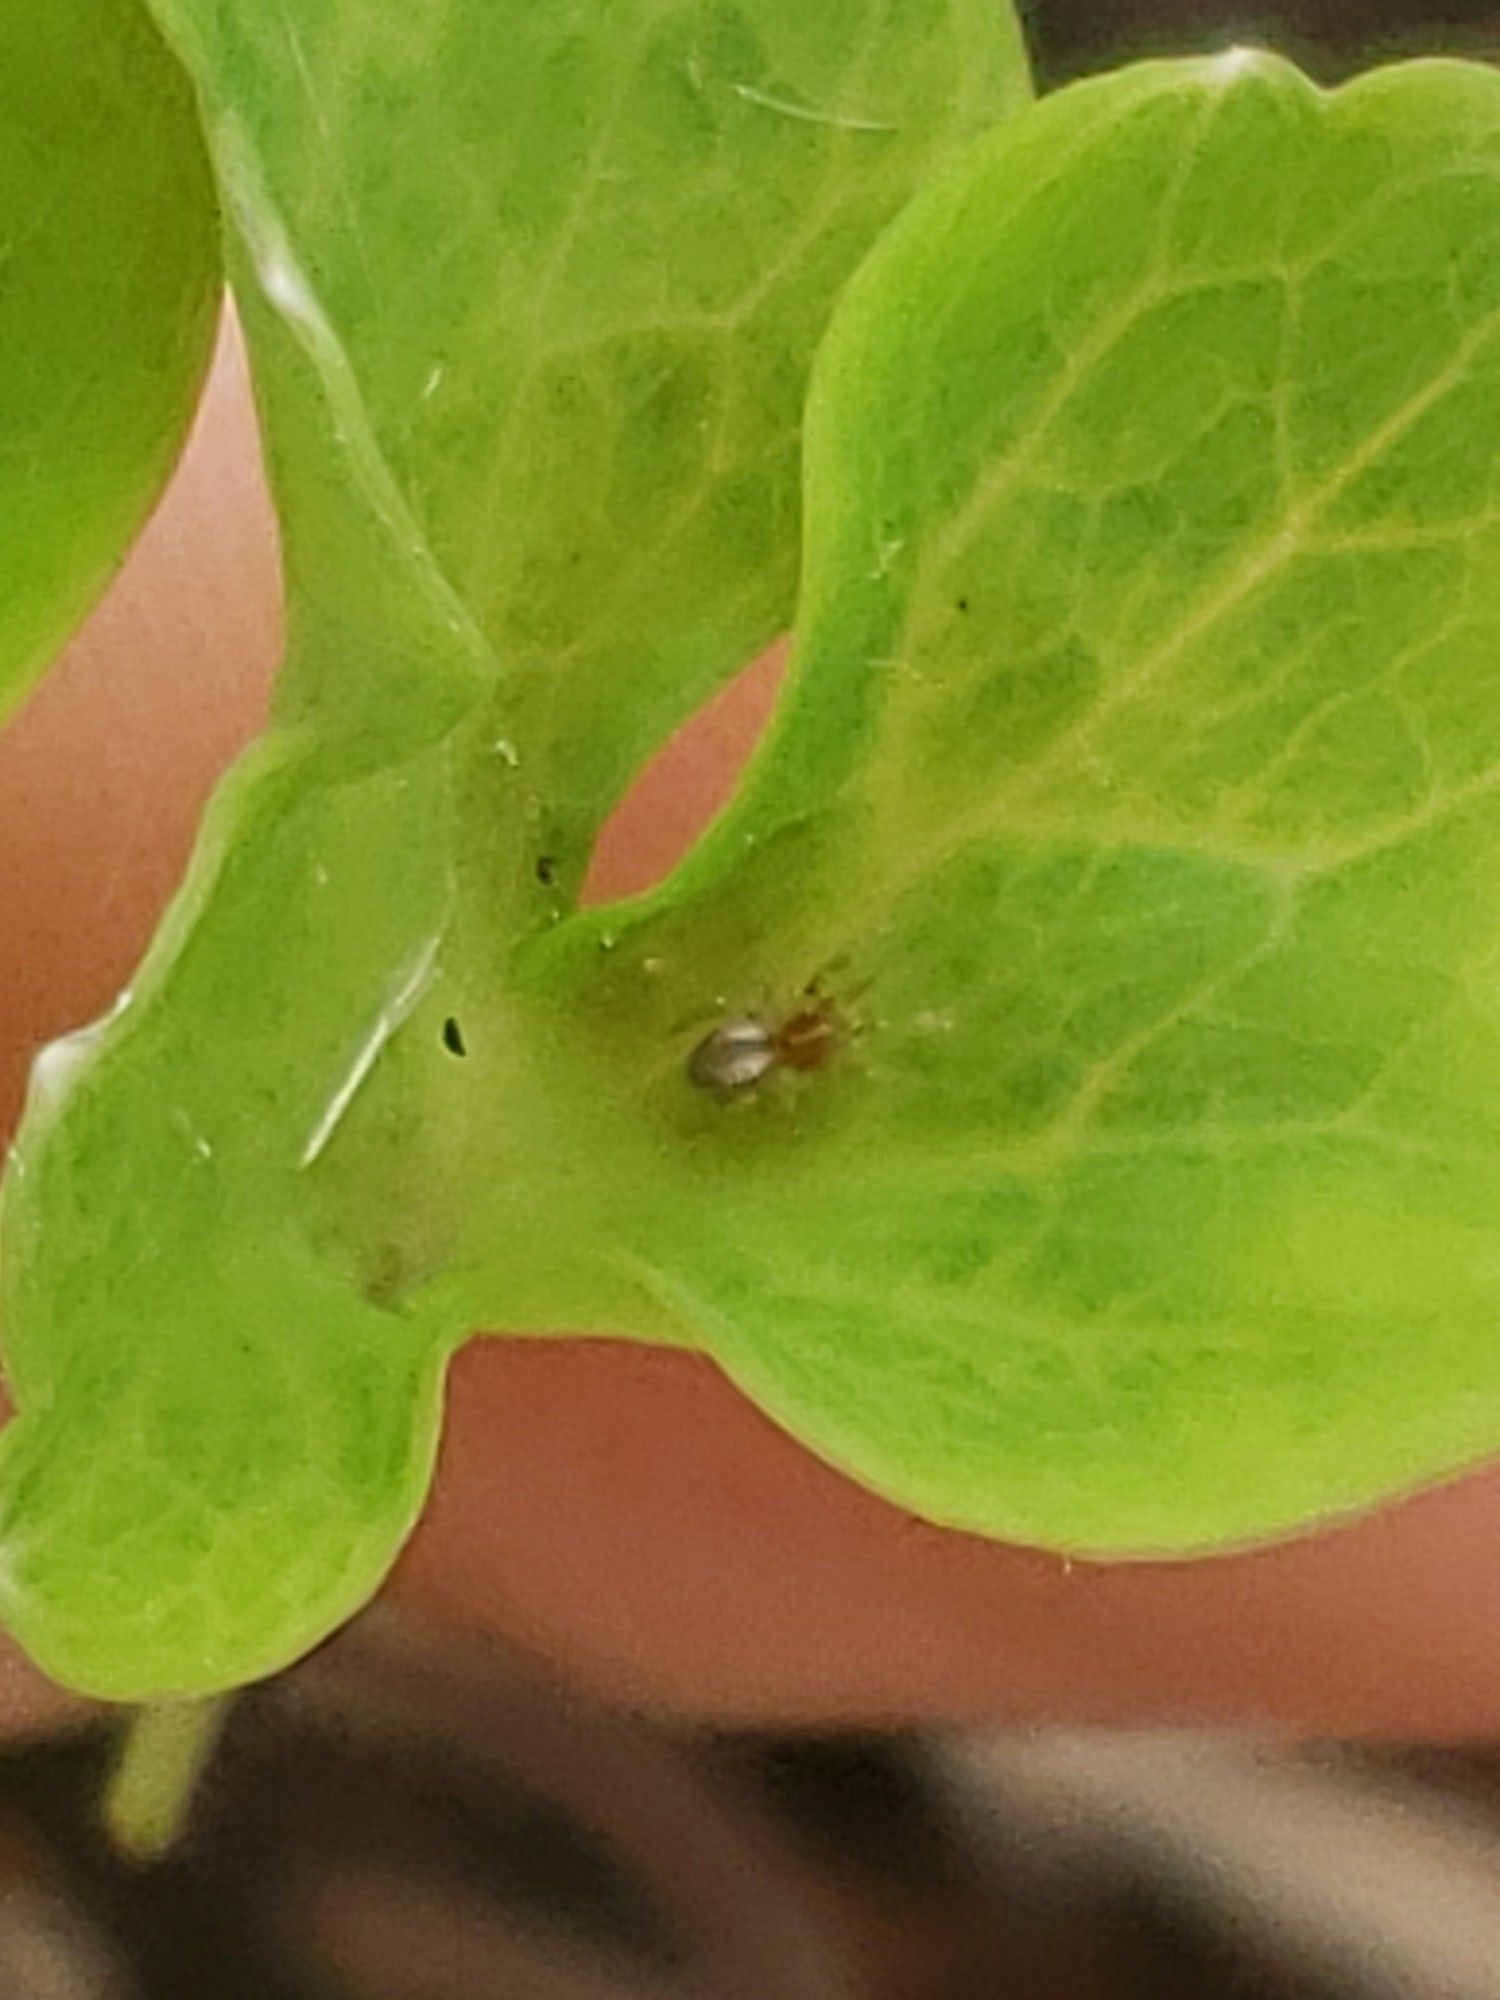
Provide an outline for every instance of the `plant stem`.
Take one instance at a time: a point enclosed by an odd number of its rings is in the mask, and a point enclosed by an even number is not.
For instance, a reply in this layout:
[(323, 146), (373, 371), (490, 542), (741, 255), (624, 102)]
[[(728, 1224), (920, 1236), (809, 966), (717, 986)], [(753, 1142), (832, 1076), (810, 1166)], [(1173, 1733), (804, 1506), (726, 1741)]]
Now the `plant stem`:
[(106, 1834), (117, 1851), (132, 1862), (148, 1865), (161, 1859), (176, 1842), (186, 1822), (196, 1784), (212, 1753), (229, 1704), (227, 1696), (198, 1700), (180, 1700), (142, 1706), (130, 1715), (104, 1797), (103, 1818)]

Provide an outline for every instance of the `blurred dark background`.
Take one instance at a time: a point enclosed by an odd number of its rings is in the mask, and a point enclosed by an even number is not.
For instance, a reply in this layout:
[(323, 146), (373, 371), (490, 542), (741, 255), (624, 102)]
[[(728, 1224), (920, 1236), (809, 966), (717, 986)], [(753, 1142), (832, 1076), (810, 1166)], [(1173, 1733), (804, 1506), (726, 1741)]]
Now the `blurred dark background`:
[(98, 1805), (114, 1751), (110, 1732), (97, 1728), (0, 1760), (0, 1995), (7, 2000), (754, 2000), (1496, 2000), (1500, 1993), (1500, 1757), (1485, 1751), (1286, 1746), (1179, 1732), (870, 1733), (821, 1738), (706, 1732), (603, 1710), (516, 1654), (411, 1629), (376, 1611), (291, 1673), (240, 1698), (177, 1849), (149, 1867), (124, 1863), (101, 1836)]
[(1142, 56), (1196, 52), (1241, 42), (1273, 47), (1297, 60), (1321, 81), (1331, 81), (1375, 62), (1428, 53), (1500, 55), (1500, 7), (1490, 4), (1464, 5), (1455, 0), (1333, 0), (1241, 0), (1241, 4), (1221, 4), (1221, 0), (1028, 0), (1021, 1), (1042, 83), (1047, 88), (1093, 70)]
[[(403, 1629), (380, 1611), (294, 1672), (237, 1703), (179, 1851), (150, 1871), (124, 1865), (98, 1833), (98, 1803), (114, 1740), (103, 1728), (0, 1759), (0, 2000), (671, 2000), (1362, 2000), (1500, 2000), (1500, 1754), (1252, 1746), (1191, 1738), (1079, 1736), (787, 1738), (696, 1734), (601, 1710), (519, 1658)], [(1500, 8), (1417, 0), (1030, 0), (1025, 8), (1043, 86), (1137, 56), (1254, 43), (1281, 48), (1326, 82), (1380, 59), (1426, 51), (1500, 56)]]

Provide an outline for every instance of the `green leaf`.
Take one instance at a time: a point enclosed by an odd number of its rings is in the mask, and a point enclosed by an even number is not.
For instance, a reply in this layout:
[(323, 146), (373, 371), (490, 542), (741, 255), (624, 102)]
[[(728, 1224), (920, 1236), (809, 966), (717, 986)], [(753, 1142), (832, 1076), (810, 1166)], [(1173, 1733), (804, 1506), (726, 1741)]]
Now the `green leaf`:
[(370, 1595), (420, 1506), (435, 1449), (442, 1364), (469, 1324), (436, 1291), (470, 1255), (468, 1163), (503, 1138), (503, 1226), (480, 1260), (505, 1264), (509, 1324), (608, 1324), (671, 1338), (679, 1322), (589, 1217), (650, 1181), (633, 1106), (614, 1114), (613, 1143), (590, 1151), (611, 1111), (567, 1043), (505, 1014), (514, 938), (558, 915), (604, 809), (658, 737), (789, 618), (798, 544), (795, 467), (807, 367), (838, 287), (925, 171), (1025, 90), (1015, 23), (986, 0), (690, 0), (549, 6), (481, 0), (393, 10), (381, 0), (311, 0), (260, 10), (213, 0), (159, 0), (157, 11), (199, 87), (226, 206), (283, 528), (291, 648), (274, 729), (216, 798), (188, 880), (118, 1016), (43, 1057), (6, 1190), (0, 1251), (8, 1374), (21, 1413), (0, 1441), (0, 1612), (56, 1678), (114, 1697), (192, 1694), (257, 1676), (307, 1648)]
[[(1202, 1549), (1278, 1532), (1452, 1471), (1500, 1444), (1500, 507), (1500, 77), (1455, 63), (1393, 68), (1327, 97), (1273, 59), (1243, 55), (1149, 67), (1069, 90), (995, 135), (910, 209), (850, 285), (817, 366), (807, 427), (807, 577), (785, 712), (735, 806), (661, 894), (569, 925), (527, 951), (523, 987), (542, 1020), (576, 1020), (580, 1056), (651, 1132), (664, 1167), (617, 1242), (753, 1396), (825, 1455), (929, 1518), (1063, 1548), (1116, 1552)], [(846, 1024), (827, 1062), (723, 1102), (689, 1083), (688, 1053), (714, 1019), (818, 1012)]]
[[(581, 878), (598, 821), (663, 735), (791, 621), (798, 551), (798, 443), (807, 366), (837, 290), (876, 235), (939, 158), (1027, 96), (1026, 67), (1013, 14), (996, 0), (824, 0), (812, 9), (780, 0), (569, 0), (390, 9), (370, 0), (310, 0), (253, 10), (223, 0), (154, 0), (204, 93), (225, 194), (246, 247), (242, 300), (251, 319), (296, 599), (339, 627), (337, 647), (303, 644), (290, 660), (283, 709), (397, 749), (446, 726), (484, 690), (491, 736), (522, 760), (529, 848), (550, 858), (553, 894), (544, 896), (528, 859), (512, 889), (542, 919)], [(347, 643), (352, 561), (327, 490), (333, 463), (384, 526), (376, 598), (424, 589), (470, 641), (442, 703), (432, 654)], [(494, 866), (517, 867), (508, 814)]]
[(433, 978), (447, 894), (445, 771), (440, 754), (354, 779), (327, 777), (307, 747), (284, 735), (256, 750), (215, 798), (189, 881), (137, 982), (112, 1019), (43, 1052), (5, 1191), (0, 1279), (8, 1382), (21, 1413), (0, 1437), (0, 1593), (8, 1625), (58, 1677), (112, 1695), (225, 1685), (298, 1642), (309, 1644), (373, 1589), (418, 1510), (431, 1471), (443, 1353), (429, 1326), (352, 1287), (309, 1239), (298, 1196), (347, 1098)]
[(188, 83), (134, 0), (11, 0), (0, 23), (0, 523), (0, 718), (13, 706), (102, 590), (164, 481), (182, 439), (206, 365), (220, 287), (217, 223), (211, 183)]

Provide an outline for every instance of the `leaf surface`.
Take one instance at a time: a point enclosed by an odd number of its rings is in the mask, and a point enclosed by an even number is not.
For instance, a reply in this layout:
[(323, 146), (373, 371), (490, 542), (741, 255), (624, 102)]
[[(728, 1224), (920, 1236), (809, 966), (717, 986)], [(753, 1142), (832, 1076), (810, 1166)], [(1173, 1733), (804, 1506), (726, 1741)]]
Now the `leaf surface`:
[[(929, 1518), (1061, 1548), (1123, 1553), (1211, 1548), (1279, 1532), (1457, 1469), (1500, 1446), (1500, 625), (1500, 77), (1455, 63), (1399, 67), (1325, 97), (1276, 60), (1238, 53), (1203, 63), (1151, 65), (1066, 91), (990, 138), (904, 215), (847, 291), (816, 370), (807, 429), (808, 548), (792, 675), (774, 736), (731, 810), (663, 892), (541, 939), (523, 959), (539, 1006), (577, 1011), (601, 1074), (637, 1100), (679, 1182), (621, 1229), (672, 1305), (754, 1397), (827, 1456)], [(723, 1102), (691, 1085), (689, 1051), (716, 1018), (788, 1023), (809, 1011), (843, 1024), (827, 1061)]]
[(156, 11), (200, 90), (226, 209), (283, 531), (290, 644), (274, 728), (216, 799), (189, 877), (119, 1016), (43, 1058), (6, 1192), (1, 1258), (8, 1371), (21, 1414), (0, 1443), (0, 1610), (55, 1677), (109, 1696), (188, 1694), (253, 1678), (304, 1650), (368, 1597), (415, 1516), (431, 1467), (444, 1359), (469, 1326), (434, 1290), (467, 1257), (468, 1165), (498, 1138), (509, 1197), (482, 1263), (505, 1266), (508, 1324), (613, 1323), (666, 1337), (677, 1325), (590, 1219), (640, 1167), (635, 1121), (622, 1109), (601, 1152), (594, 1076), (509, 1000), (504, 968), (517, 936), (560, 915), (606, 806), (659, 736), (789, 619), (798, 547), (797, 442), (808, 365), (839, 285), (921, 177), (1026, 91), (1015, 23), (987, 0), (689, 0), (547, 5), (471, 0), (393, 9), (380, 0), (301, 0), (250, 10), (222, 0), (160, 0)]
[(0, 719), (13, 706), (102, 590), (166, 477), (194, 406), (208, 354), (220, 285), (216, 206), (190, 89), (135, 0), (12, 0), (0, 22), (0, 523)]
[[(225, 197), (244, 242), (242, 277), (288, 544), (293, 603), (344, 626), (355, 590), (329, 475), (357, 488), (385, 529), (386, 596), (421, 587), (467, 632), (470, 656), (449, 687), (430, 650), (393, 660), (390, 648), (301, 646), (287, 665), (282, 712), (313, 710), (318, 726), (408, 748), (420, 730), (442, 730), (480, 689), (526, 808), (530, 846), (550, 859), (551, 895), (524, 869), (521, 906), (548, 919), (581, 876), (600, 819), (663, 736), (789, 623), (795, 605), (800, 430), (807, 366), (839, 287), (878, 232), (939, 160), (1028, 95), (1015, 17), (992, 0), (829, 0), (812, 10), (780, 0), (566, 0), (547, 6), (462, 0), (393, 11), (368, 0), (298, 0), (250, 11), (225, 0), (154, 0), (205, 96)], [(515, 858), (507, 816), (495, 866)]]

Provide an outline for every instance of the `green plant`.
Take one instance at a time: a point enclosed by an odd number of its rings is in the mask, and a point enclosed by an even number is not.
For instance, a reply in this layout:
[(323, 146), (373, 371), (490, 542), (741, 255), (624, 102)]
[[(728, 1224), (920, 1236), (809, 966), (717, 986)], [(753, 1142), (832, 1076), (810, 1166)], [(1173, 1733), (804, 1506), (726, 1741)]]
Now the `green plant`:
[[(107, 1696), (149, 1698), (225, 1689), (295, 1657), (371, 1594), (423, 1501), (445, 1359), (476, 1325), (590, 1329), (700, 1345), (797, 1434), (861, 1478), (941, 1522), (1098, 1554), (1207, 1549), (1275, 1533), (1452, 1471), (1500, 1444), (1500, 1259), (1489, 1171), (1500, 1148), (1500, 1025), (1488, 978), (1500, 941), (1500, 708), (1488, 681), (1500, 601), (1491, 480), (1500, 385), (1500, 81), (1458, 62), (1403, 65), (1326, 96), (1280, 61), (1243, 52), (1121, 71), (1029, 107), (1018, 32), (988, 0), (701, 0), (559, 5), (155, 0), (154, 13), (198, 89), (285, 536), (290, 648), (272, 730), (221, 786), (176, 905), (118, 1013), (43, 1057), (6, 1189), (0, 1257), (8, 1370), (21, 1413), (0, 1444), (0, 1609), (56, 1676)], [(659, 891), (602, 911), (574, 904), (598, 823), (661, 736), (788, 621), (794, 666), (773, 732), (727, 813)]]
[(2, 719), (102, 588), (170, 468), (206, 366), (220, 279), (213, 188), (187, 81), (166, 57), (136, 0), (29, 0), (7, 9), (0, 31), (0, 343), (5, 373), (0, 420), (0, 715)]

